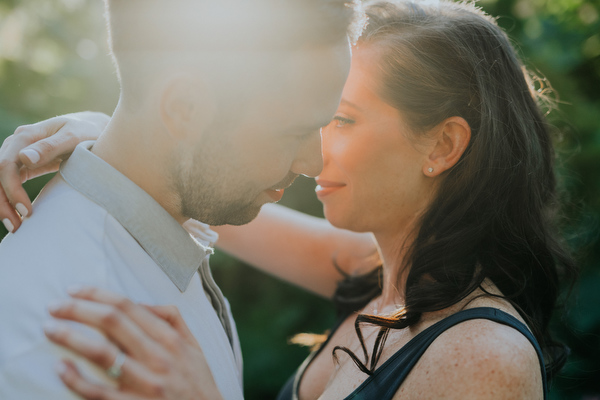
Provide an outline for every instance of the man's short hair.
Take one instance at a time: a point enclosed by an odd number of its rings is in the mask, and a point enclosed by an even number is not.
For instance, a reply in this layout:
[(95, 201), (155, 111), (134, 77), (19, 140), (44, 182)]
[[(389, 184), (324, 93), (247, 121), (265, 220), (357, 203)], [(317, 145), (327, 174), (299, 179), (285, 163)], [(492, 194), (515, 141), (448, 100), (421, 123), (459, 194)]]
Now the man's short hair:
[(316, 44), (325, 45), (338, 42), (348, 35), (355, 40), (359, 32), (359, 0), (106, 0), (112, 50), (116, 56), (125, 51), (222, 50), (288, 50)]
[[(128, 98), (127, 104), (134, 104), (146, 97), (147, 79), (162, 64), (180, 61), (183, 53), (191, 57), (203, 56), (207, 61), (223, 52), (279, 52), (337, 44), (349, 37), (352, 42), (360, 35), (364, 22), (364, 14), (360, 6), (360, 0), (105, 0), (110, 45), (122, 91)], [(243, 66), (238, 64), (236, 71), (242, 71)], [(222, 79), (228, 80), (233, 76), (229, 75)], [(220, 75), (228, 75), (224, 70)], [(236, 85), (232, 80), (230, 86)]]

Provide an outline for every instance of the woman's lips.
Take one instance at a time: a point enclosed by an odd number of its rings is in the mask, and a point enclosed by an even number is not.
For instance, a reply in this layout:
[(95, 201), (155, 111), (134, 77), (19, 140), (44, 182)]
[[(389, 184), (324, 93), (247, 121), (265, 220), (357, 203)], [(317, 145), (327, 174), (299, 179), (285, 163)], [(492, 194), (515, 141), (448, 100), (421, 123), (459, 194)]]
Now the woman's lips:
[(330, 181), (320, 179), (316, 179), (317, 185), (315, 189), (318, 198), (320, 199), (346, 186), (346, 184), (338, 182)]

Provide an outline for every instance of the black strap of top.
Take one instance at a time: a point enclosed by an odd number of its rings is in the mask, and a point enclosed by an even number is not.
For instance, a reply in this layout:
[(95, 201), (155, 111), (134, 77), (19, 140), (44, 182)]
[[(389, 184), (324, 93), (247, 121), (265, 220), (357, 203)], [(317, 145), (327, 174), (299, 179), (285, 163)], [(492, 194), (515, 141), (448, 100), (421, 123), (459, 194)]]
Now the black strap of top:
[(488, 319), (511, 327), (522, 333), (531, 343), (537, 352), (542, 373), (544, 399), (547, 399), (547, 384), (544, 361), (541, 349), (537, 341), (525, 325), (512, 316), (498, 309), (486, 307), (481, 307), (460, 311), (438, 322), (420, 333), (387, 360), (353, 392), (344, 400), (374, 399), (383, 400), (391, 400), (406, 377), (433, 341), (446, 330), (464, 321), (475, 319)]

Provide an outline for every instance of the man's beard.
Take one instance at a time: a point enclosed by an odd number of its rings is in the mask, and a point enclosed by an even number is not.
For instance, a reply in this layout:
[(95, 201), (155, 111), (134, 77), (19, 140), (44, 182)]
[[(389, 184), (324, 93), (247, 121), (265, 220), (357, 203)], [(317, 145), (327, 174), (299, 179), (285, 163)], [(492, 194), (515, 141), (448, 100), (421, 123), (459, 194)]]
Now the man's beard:
[[(257, 202), (257, 197), (263, 192), (258, 188), (253, 188), (237, 177), (241, 182), (235, 182), (236, 174), (232, 171), (228, 171), (222, 160), (210, 159), (211, 154), (202, 153), (202, 148), (199, 146), (191, 152), (180, 152), (179, 157), (173, 159), (171, 165), (171, 180), (173, 188), (178, 197), (181, 214), (185, 217), (192, 218), (213, 226), (224, 225), (244, 225), (256, 218), (263, 204)], [(297, 175), (289, 172), (287, 176), (269, 189), (274, 190), (285, 189), (293, 183)]]
[(243, 225), (249, 223), (258, 215), (261, 205), (254, 204), (256, 196), (249, 194), (242, 197), (223, 188), (223, 179), (219, 179), (215, 171), (208, 171), (197, 167), (185, 170), (180, 166), (173, 175), (174, 188), (179, 198), (181, 214), (186, 217), (195, 219), (210, 225)]
[(247, 202), (220, 201), (212, 196), (206, 196), (204, 192), (188, 185), (187, 190), (181, 193), (181, 209), (184, 216), (195, 219), (213, 226), (224, 225), (243, 225), (248, 223), (255, 219), (259, 213), (261, 205), (252, 204)]

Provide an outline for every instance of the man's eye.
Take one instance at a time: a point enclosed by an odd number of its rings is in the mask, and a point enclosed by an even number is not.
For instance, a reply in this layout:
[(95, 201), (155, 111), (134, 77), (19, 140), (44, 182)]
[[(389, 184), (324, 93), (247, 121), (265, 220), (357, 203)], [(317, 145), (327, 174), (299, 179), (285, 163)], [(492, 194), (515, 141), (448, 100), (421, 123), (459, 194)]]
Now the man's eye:
[(350, 119), (339, 116), (335, 116), (332, 120), (336, 122), (336, 127), (340, 128), (348, 124), (350, 124), (354, 123), (354, 121)]

